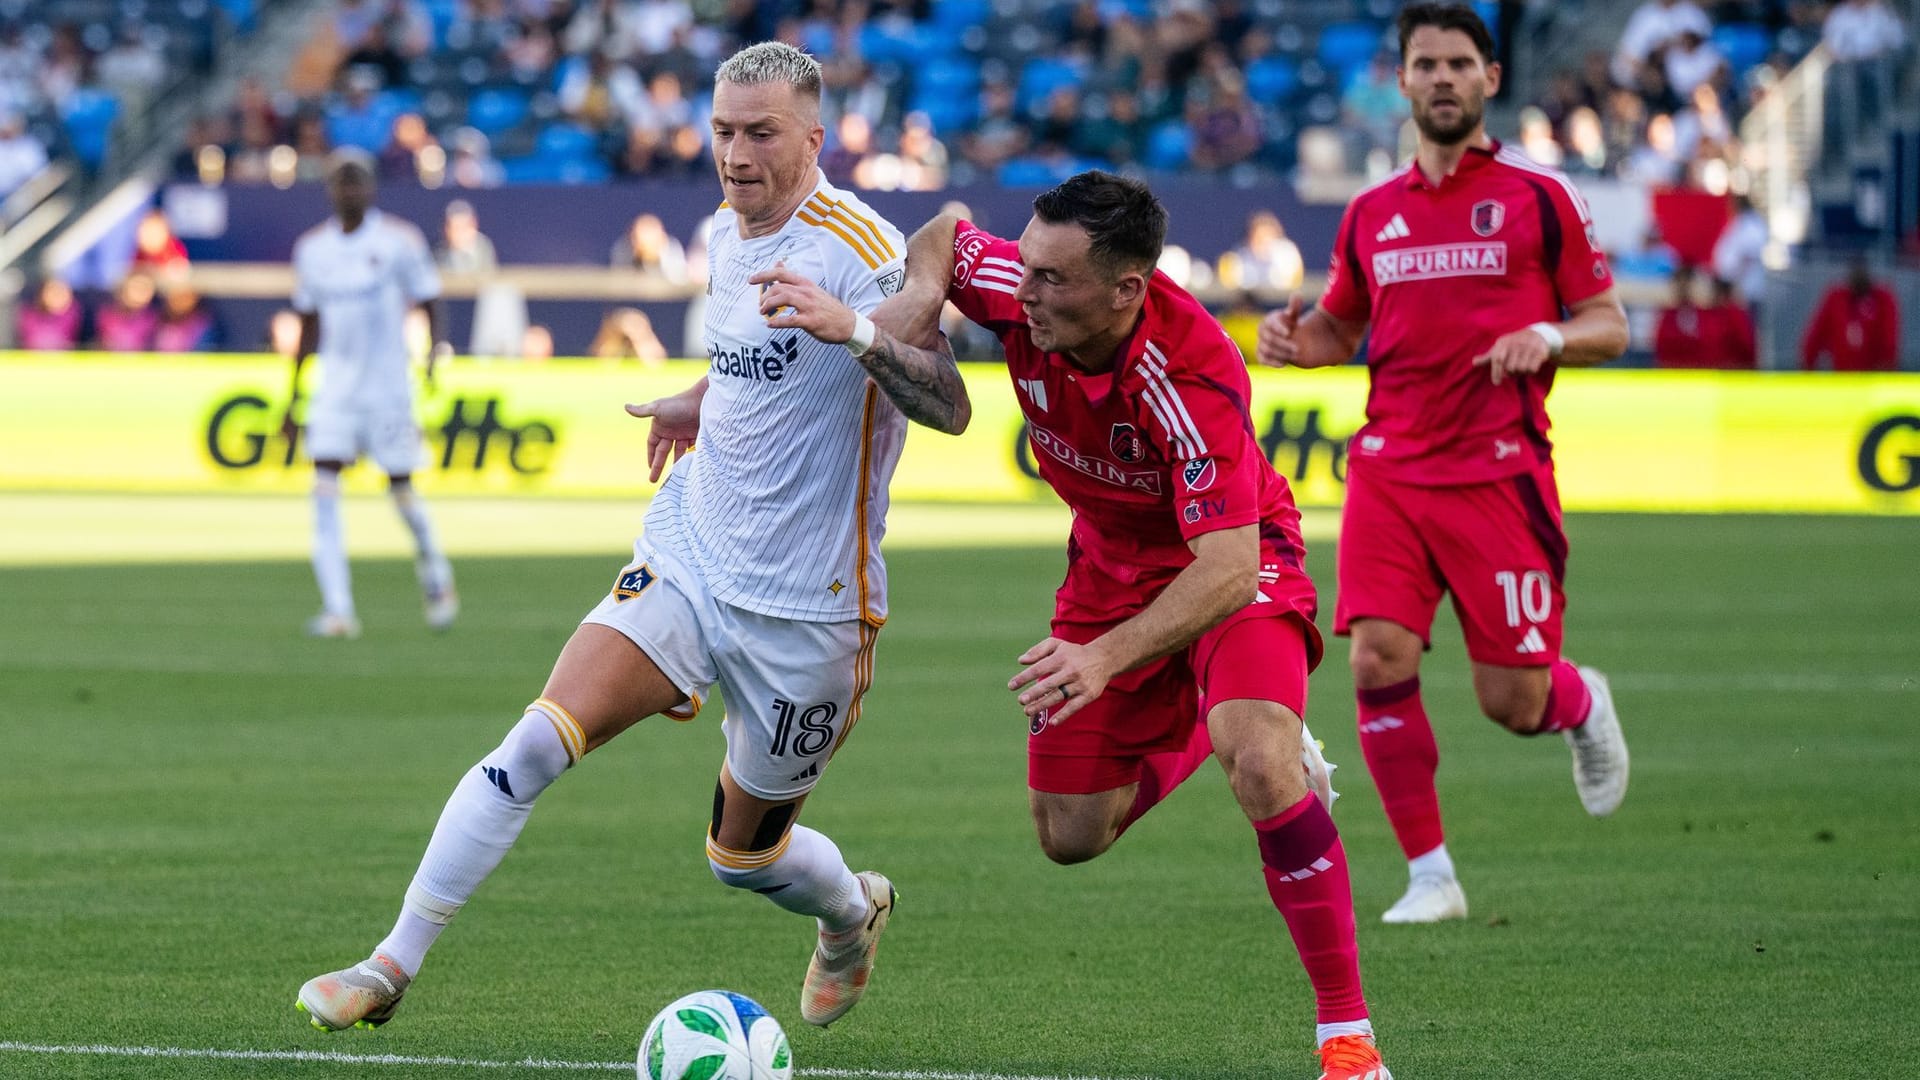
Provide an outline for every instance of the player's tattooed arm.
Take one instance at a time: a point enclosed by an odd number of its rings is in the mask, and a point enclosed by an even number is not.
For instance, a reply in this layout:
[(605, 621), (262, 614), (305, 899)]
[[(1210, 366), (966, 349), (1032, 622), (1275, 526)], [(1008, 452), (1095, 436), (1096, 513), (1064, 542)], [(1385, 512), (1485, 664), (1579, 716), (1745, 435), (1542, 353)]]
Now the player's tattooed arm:
[[(952, 435), (963, 432), (970, 421), (970, 402), (951, 349), (943, 337), (932, 336), (930, 346), (911, 345), (862, 317), (817, 283), (782, 265), (752, 275), (748, 282), (761, 285), (760, 310), (770, 328), (797, 328), (825, 343), (845, 346), (908, 419)], [(898, 296), (883, 302), (875, 314), (883, 314)], [(854, 337), (871, 334), (871, 341), (854, 342)]]
[(948, 434), (961, 435), (969, 425), (971, 414), (970, 400), (949, 340), (941, 333), (934, 348), (924, 348), (906, 344), (884, 330), (876, 329), (872, 346), (855, 358), (908, 419)]

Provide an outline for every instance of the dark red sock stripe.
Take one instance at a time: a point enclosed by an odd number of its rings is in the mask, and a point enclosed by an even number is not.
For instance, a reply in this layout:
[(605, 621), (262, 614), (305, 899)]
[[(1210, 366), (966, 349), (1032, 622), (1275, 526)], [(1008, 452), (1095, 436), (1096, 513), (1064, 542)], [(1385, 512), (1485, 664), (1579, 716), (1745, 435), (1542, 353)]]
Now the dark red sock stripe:
[(1309, 793), (1301, 802), (1274, 817), (1255, 824), (1264, 865), (1280, 873), (1290, 873), (1309, 867), (1339, 841), (1335, 824), (1315, 795)]
[(1388, 686), (1368, 689), (1364, 688), (1356, 688), (1357, 700), (1362, 706), (1370, 708), (1382, 708), (1396, 704), (1418, 693), (1421, 685), (1417, 675), (1406, 680)]

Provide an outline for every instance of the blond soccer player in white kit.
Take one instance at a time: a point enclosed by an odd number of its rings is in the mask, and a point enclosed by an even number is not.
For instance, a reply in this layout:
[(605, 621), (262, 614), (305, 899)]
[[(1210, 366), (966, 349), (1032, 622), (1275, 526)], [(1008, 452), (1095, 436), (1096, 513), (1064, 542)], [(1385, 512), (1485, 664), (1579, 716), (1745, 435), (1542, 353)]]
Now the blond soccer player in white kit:
[[(335, 217), (304, 234), (294, 246), (295, 291), (291, 302), (302, 317), (302, 336), (293, 361), (293, 400), (300, 396), (300, 374), (307, 356), (317, 350), (321, 365), (320, 384), (307, 417), (305, 448), (315, 467), (313, 564), (324, 609), (306, 624), (310, 636), (352, 638), (361, 632), (353, 597), (340, 508), (340, 472), (364, 455), (388, 474), (394, 506), (416, 540), (416, 564), (428, 624), (438, 631), (449, 627), (459, 612), (452, 571), (410, 477), (422, 460), (422, 436), (415, 417), (406, 321), (413, 309), (425, 309), (430, 327), (437, 331), (435, 305), (441, 284), (424, 236), (413, 224), (386, 216), (372, 206), (375, 190), (373, 159), (362, 152), (344, 149), (331, 158), (326, 182)], [(292, 404), (282, 428), (293, 435)]]
[(693, 446), (652, 502), (632, 560), (565, 646), (543, 692), (497, 748), (463, 776), (444, 810), (391, 932), (363, 963), (307, 981), (297, 1003), (322, 1030), (378, 1026), (389, 1019), (431, 944), (516, 840), (539, 793), (583, 756), (648, 715), (692, 718), (715, 685), (724, 692), (726, 744), (705, 853), (716, 878), (816, 920), (816, 941), (801, 992), (802, 1018), (822, 1026), (844, 1015), (862, 996), (896, 894), (878, 873), (853, 874), (830, 838), (794, 822), (822, 770), (858, 719), (886, 606), (886, 570), (879, 554), (889, 483), (910, 419), (953, 434), (965, 429), (971, 412), (950, 348), (914, 348), (875, 328), (868, 316), (903, 279), (903, 235), (820, 174), (819, 65), (794, 47), (768, 42), (743, 49), (719, 68), (713, 102), (713, 152), (727, 201), (714, 219), (710, 244), (712, 295), (704, 322), (710, 374), (687, 392), (628, 409), (653, 420), (647, 447), (654, 475)]

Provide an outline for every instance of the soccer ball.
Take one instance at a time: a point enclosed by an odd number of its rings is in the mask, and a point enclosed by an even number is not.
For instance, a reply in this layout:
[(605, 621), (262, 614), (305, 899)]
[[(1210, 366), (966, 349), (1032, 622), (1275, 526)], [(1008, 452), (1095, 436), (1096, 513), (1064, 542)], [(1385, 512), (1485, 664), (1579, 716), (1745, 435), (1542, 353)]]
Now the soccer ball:
[(690, 993), (666, 1006), (651, 1021), (638, 1050), (638, 1080), (791, 1080), (793, 1073), (792, 1053), (782, 1027), (763, 1007), (749, 998), (729, 991), (713, 990)]

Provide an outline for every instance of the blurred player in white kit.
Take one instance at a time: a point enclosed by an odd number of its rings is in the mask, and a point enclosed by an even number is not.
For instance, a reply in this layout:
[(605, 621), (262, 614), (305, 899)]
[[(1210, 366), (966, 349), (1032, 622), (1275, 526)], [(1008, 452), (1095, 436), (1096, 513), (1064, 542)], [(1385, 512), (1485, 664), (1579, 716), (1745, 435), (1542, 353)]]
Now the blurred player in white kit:
[[(302, 335), (293, 360), (293, 399), (300, 397), (300, 374), (307, 356), (318, 351), (322, 378), (306, 420), (305, 449), (315, 467), (313, 564), (324, 607), (305, 626), (309, 636), (354, 638), (361, 632), (353, 597), (340, 508), (340, 472), (364, 455), (389, 475), (392, 501), (416, 542), (416, 570), (423, 591), (426, 622), (437, 631), (449, 628), (460, 609), (450, 566), (410, 477), (422, 460), (422, 436), (415, 417), (406, 324), (413, 309), (423, 309), (436, 342), (439, 278), (425, 238), (414, 225), (386, 215), (374, 207), (375, 173), (373, 158), (357, 150), (336, 151), (329, 163), (326, 185), (335, 216), (301, 236), (294, 248), (295, 291), (291, 302), (302, 318)], [(426, 377), (430, 385), (442, 345), (429, 354)], [(293, 405), (282, 427), (293, 437)]]

